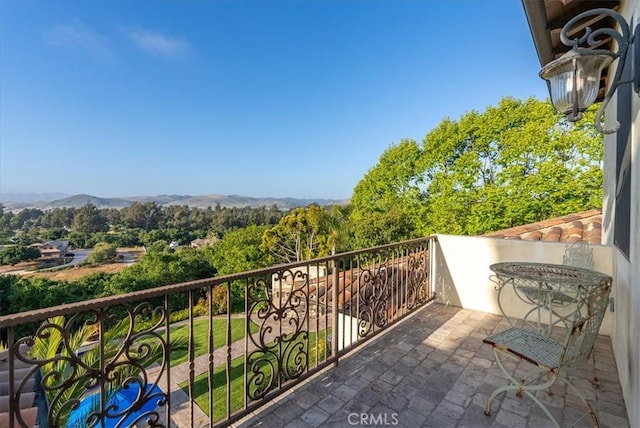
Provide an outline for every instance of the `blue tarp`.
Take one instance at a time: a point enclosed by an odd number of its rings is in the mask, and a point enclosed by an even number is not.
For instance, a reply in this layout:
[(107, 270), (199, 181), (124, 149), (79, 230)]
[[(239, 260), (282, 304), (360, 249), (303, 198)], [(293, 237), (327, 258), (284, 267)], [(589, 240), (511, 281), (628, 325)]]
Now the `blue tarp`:
[[(121, 415), (113, 418), (107, 417), (103, 424), (95, 425), (101, 428), (130, 427), (137, 421), (140, 416), (157, 408), (160, 401), (164, 399), (164, 394), (158, 387), (151, 384), (147, 384), (143, 395), (142, 400), (146, 400), (142, 407), (131, 413), (120, 424), (119, 422), (126, 415)], [(82, 400), (79, 406), (72, 411), (66, 425), (66, 428), (83, 428), (87, 426), (86, 420), (90, 413), (99, 409), (99, 394), (92, 394)], [(139, 392), (139, 385), (136, 383), (131, 383), (126, 386), (119, 389), (107, 403), (107, 406), (114, 405), (118, 407), (109, 411), (111, 415), (120, 413), (129, 408), (136, 399)], [(141, 417), (142, 422), (147, 418)]]

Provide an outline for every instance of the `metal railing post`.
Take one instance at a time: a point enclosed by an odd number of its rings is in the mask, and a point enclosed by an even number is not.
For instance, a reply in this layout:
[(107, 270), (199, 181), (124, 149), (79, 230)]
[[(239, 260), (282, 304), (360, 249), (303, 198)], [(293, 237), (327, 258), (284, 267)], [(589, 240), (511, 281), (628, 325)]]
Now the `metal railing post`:
[(20, 397), (15, 395), (14, 385), (15, 381), (14, 345), (14, 327), (9, 327), (7, 331), (8, 369), (9, 370), (8, 377), (9, 382), (8, 387), (9, 399), (10, 403), (9, 408), (9, 428), (15, 428), (14, 420), (17, 420), (17, 415), (19, 412)]
[(338, 290), (339, 282), (338, 268), (337, 263), (335, 257), (332, 261), (332, 306), (331, 306), (333, 315), (332, 324), (332, 339), (333, 355), (335, 355), (335, 361), (334, 366), (338, 365), (339, 340), (338, 305), (338, 298), (339, 294)]
[(429, 251), (430, 267), (429, 277), (430, 291), (432, 296), (435, 294), (436, 290), (438, 272), (437, 269), (437, 238), (431, 237), (428, 243), (429, 247)]

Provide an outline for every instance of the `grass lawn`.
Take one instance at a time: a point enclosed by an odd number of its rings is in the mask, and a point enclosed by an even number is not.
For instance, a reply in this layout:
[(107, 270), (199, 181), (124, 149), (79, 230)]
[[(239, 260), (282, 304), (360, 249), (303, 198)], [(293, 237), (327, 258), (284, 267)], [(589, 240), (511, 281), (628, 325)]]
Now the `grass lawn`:
[[(230, 376), (230, 391), (231, 413), (242, 408), (245, 402), (244, 367), (244, 357), (240, 357), (231, 361)], [(220, 365), (214, 369), (213, 382), (213, 399), (214, 421), (218, 421), (226, 417), (227, 413), (227, 384), (226, 365)], [(208, 373), (204, 373), (196, 377), (194, 384), (194, 389), (193, 398), (197, 405), (202, 409), (204, 413), (209, 414), (209, 378)], [(318, 352), (315, 352), (316, 332), (309, 333), (309, 368), (313, 368), (318, 360), (323, 361), (326, 357), (323, 355), (325, 351), (324, 331), (321, 331), (319, 341)], [(188, 382), (184, 382), (179, 385), (189, 395), (189, 389)], [(271, 356), (267, 359), (277, 367), (275, 357)], [(269, 374), (265, 368), (262, 371), (267, 377)], [(305, 342), (301, 338), (300, 342)]]
[[(194, 322), (193, 329), (195, 350), (194, 353), (196, 357), (208, 353), (209, 329), (209, 319), (199, 319)], [(214, 349), (218, 349), (226, 345), (227, 333), (227, 318), (214, 318), (213, 325)], [(231, 341), (234, 342), (242, 339), (245, 335), (245, 318), (231, 318)], [(171, 329), (171, 340), (181, 340), (188, 344), (189, 334), (189, 326), (188, 323)], [(180, 349), (171, 352), (170, 361), (170, 365), (174, 366), (188, 360), (188, 349)], [(258, 325), (251, 321), (250, 326), (251, 333), (256, 333), (259, 329)]]

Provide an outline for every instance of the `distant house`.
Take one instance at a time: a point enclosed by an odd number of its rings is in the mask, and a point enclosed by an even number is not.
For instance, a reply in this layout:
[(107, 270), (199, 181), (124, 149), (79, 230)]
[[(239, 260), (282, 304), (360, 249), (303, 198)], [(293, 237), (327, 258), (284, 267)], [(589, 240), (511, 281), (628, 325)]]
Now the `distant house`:
[(171, 249), (175, 249), (179, 247), (180, 246), (179, 242), (175, 241), (173, 241), (169, 244), (169, 248)]
[(202, 239), (196, 239), (190, 242), (191, 249), (192, 248), (200, 248), (206, 246), (212, 246), (219, 241), (219, 237), (214, 236)]
[(69, 241), (57, 240), (53, 241), (50, 241), (43, 244), (38, 248), (41, 254), (41, 258), (45, 259), (49, 259), (60, 258), (65, 257), (69, 248)]

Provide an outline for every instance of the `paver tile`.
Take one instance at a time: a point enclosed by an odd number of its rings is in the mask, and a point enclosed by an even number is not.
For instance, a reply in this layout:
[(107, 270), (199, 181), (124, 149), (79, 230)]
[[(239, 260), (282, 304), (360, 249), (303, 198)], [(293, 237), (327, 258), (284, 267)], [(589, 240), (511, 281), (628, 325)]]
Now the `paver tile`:
[[(541, 408), (526, 396), (519, 398), (512, 392), (499, 394), (493, 401), (490, 417), (483, 414), (488, 397), (495, 389), (509, 382), (496, 365), (493, 350), (481, 342), (487, 335), (510, 327), (501, 317), (437, 304), (432, 304), (393, 327), (390, 334), (385, 333), (344, 358), (336, 369), (331, 367), (324, 373), (307, 381), (304, 386), (290, 393), (288, 399), (270, 405), (278, 408), (255, 413), (250, 419), (256, 421), (264, 420), (263, 427), (268, 427), (279, 421), (292, 427), (345, 427), (361, 425), (361, 417), (378, 422), (377, 418), (386, 417), (388, 422), (400, 427), (469, 427), (514, 428), (523, 427), (542, 428), (553, 425)], [(601, 427), (629, 427), (609, 338), (599, 337), (595, 365), (591, 359), (579, 372), (571, 374), (571, 379), (590, 401), (598, 413)], [(586, 410), (572, 392), (568, 394), (564, 383), (557, 383), (548, 391), (540, 391), (536, 394), (562, 426), (569, 425)], [(527, 362), (514, 362), (504, 364), (511, 371), (526, 375), (531, 366)], [(592, 426), (588, 417), (581, 420), (576, 426)], [(594, 388), (592, 382), (595, 374), (599, 380), (599, 388)]]

